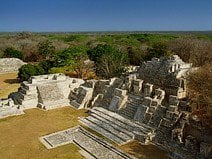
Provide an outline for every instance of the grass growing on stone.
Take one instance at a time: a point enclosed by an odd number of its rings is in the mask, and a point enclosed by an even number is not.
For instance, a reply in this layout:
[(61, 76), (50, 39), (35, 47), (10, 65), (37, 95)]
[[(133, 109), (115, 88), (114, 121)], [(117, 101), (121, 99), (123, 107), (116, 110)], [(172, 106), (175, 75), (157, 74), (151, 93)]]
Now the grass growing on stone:
[(5, 74), (0, 74), (0, 98), (7, 98), (10, 93), (13, 92), (17, 91), (20, 85), (20, 82), (18, 78), (17, 77), (17, 73), (9, 73)]
[(45, 111), (38, 109), (31, 109), (26, 111), (26, 114), (19, 116), (11, 117), (0, 120), (0, 158), (3, 159), (63, 159), (79, 159), (83, 158), (78, 151), (79, 150), (75, 145), (71, 144), (48, 150), (40, 143), (38, 138), (41, 136), (53, 133), (54, 132), (66, 129), (78, 125), (78, 117), (87, 115), (86, 110), (76, 110), (70, 107), (63, 107), (65, 108), (54, 109), (56, 110)]

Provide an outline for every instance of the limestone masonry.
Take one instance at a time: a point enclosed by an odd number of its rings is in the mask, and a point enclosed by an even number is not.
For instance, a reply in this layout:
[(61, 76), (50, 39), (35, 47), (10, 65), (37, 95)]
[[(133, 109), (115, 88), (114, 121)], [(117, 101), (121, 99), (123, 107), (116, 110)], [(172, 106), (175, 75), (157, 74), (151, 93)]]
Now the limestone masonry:
[[(113, 78), (109, 80), (89, 80), (85, 81), (81, 79), (71, 78), (61, 74), (54, 74), (31, 77), (29, 81), (24, 81), (18, 91), (10, 94), (8, 99), (0, 101), (0, 117), (5, 117), (11, 115), (17, 115), (23, 113), (23, 110), (37, 107), (47, 110), (69, 105), (79, 109), (88, 109), (90, 116), (79, 119), (81, 123), (106, 137), (120, 145), (136, 139), (144, 144), (153, 143), (164, 148), (170, 152), (170, 157), (178, 159), (203, 158), (210, 158), (212, 149), (211, 130), (206, 130), (198, 124), (197, 120), (191, 115), (191, 108), (186, 100), (187, 91), (186, 88), (186, 76), (192, 69), (192, 65), (184, 62), (176, 55), (171, 56), (173, 57), (159, 59), (155, 58), (145, 63), (140, 67), (136, 68), (137, 71), (132, 71), (127, 76), (119, 78)], [(72, 131), (67, 141), (62, 142), (65, 138), (61, 137), (61, 142), (56, 135), (57, 140), (50, 136), (46, 140), (44, 144), (50, 146), (49, 149), (68, 142), (73, 142), (82, 148), (86, 148), (87, 153), (99, 156), (98, 153), (104, 154), (105, 150), (103, 148), (97, 152), (93, 152), (92, 146), (96, 144), (89, 140), (91, 144), (83, 145), (80, 138), (88, 138), (78, 132), (79, 138), (73, 137)], [(187, 130), (193, 127), (194, 133)], [(110, 149), (108, 152), (116, 156)], [(97, 143), (101, 145), (105, 145), (105, 143)], [(123, 156), (118, 157), (123, 159)]]
[(18, 70), (22, 65), (27, 64), (25, 63), (21, 60), (17, 58), (0, 58), (0, 74), (4, 73), (8, 73), (17, 72)]

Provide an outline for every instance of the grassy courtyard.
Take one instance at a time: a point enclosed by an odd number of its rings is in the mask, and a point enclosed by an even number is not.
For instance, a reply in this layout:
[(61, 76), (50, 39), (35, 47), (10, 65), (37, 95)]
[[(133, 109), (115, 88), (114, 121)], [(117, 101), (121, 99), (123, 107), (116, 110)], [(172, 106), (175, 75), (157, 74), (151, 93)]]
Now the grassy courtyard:
[(41, 136), (72, 127), (78, 125), (78, 117), (82, 116), (86, 116), (86, 110), (76, 110), (72, 108), (68, 107), (57, 109), (49, 111), (44, 111), (39, 109), (35, 109), (27, 110), (26, 114), (19, 116), (6, 118), (0, 120), (0, 158), (3, 159), (79, 159), (84, 158), (78, 153), (78, 149), (75, 145), (71, 144), (53, 149), (49, 150), (44, 147), (39, 141), (38, 138)]

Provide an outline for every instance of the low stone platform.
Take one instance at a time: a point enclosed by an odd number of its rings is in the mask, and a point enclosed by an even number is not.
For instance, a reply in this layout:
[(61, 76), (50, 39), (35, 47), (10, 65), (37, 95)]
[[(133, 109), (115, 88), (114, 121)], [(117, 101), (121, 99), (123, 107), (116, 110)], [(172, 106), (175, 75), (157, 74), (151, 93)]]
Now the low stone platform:
[(23, 109), (21, 108), (17, 105), (15, 105), (12, 99), (0, 99), (0, 119), (3, 118), (5, 118), (9, 116), (14, 116), (24, 114)]
[(134, 139), (136, 139), (145, 144), (152, 140), (154, 136), (154, 129), (144, 124), (138, 124), (131, 121), (115, 113), (109, 111), (101, 107), (96, 107), (90, 110), (90, 116), (83, 118), (80, 119), (80, 122), (95, 131), (99, 133), (113, 141), (120, 145), (124, 144), (133, 140)]
[(80, 153), (86, 158), (89, 159), (135, 159), (135, 157), (133, 157), (116, 148), (102, 139), (92, 134), (83, 128), (79, 126), (72, 128), (58, 132), (48, 135), (41, 137), (40, 136), (40, 141), (49, 149), (64, 145), (66, 144), (73, 143), (81, 149)]

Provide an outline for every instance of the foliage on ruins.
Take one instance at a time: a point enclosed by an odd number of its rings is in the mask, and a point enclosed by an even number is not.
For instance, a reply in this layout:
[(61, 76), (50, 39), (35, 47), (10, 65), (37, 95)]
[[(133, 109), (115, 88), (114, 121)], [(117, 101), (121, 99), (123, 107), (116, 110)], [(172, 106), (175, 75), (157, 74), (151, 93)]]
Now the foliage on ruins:
[(28, 64), (24, 65), (19, 69), (18, 77), (23, 81), (27, 80), (32, 76), (44, 74), (44, 72), (45, 72), (43, 68), (38, 65)]

